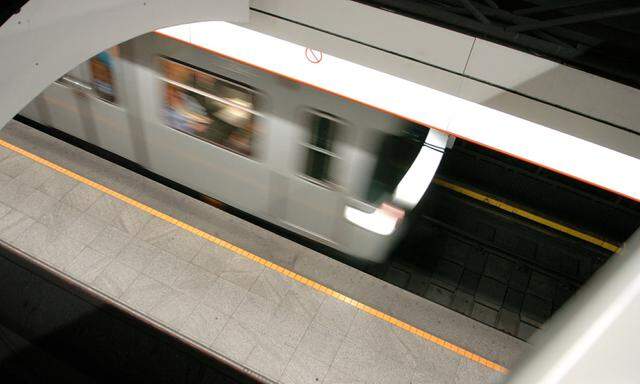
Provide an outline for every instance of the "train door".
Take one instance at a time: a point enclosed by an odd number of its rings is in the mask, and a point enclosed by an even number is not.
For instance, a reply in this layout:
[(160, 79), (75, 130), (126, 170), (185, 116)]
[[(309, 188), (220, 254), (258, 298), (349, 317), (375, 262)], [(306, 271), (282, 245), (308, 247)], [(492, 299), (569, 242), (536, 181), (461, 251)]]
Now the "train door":
[(298, 165), (298, 176), (290, 179), (283, 222), (289, 225), (331, 245), (336, 245), (338, 236), (338, 226), (336, 222), (340, 217), (343, 204), (343, 189), (344, 181), (341, 177), (345, 153), (343, 144), (349, 129), (348, 124), (337, 117), (318, 110), (307, 110), (302, 113), (302, 125), (305, 129), (301, 138)]
[(49, 116), (49, 124), (56, 128), (118, 154), (129, 158), (133, 157), (127, 114), (126, 110), (122, 105), (125, 97), (118, 51), (118, 47), (114, 47), (102, 52), (83, 63), (62, 77), (42, 93), (47, 104)]

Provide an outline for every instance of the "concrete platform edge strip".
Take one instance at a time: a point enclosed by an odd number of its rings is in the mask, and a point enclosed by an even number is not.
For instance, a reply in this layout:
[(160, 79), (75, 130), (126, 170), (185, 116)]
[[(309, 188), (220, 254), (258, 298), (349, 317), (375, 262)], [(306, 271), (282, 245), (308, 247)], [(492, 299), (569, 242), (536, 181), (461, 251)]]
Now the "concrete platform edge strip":
[(219, 246), (223, 247), (307, 286), (352, 306), (362, 311), (435, 344), (447, 349), (463, 357), (476, 362), (498, 372), (505, 374), (509, 372), (507, 368), (474, 353), (450, 343), (445, 340), (413, 326), (394, 317), (377, 310), (318, 283), (292, 271), (249, 252), (219, 238), (161, 212), (71, 171), (1, 139), (0, 145), (51, 169), (113, 197), (125, 203), (135, 207), (156, 217), (179, 227), (193, 234)]

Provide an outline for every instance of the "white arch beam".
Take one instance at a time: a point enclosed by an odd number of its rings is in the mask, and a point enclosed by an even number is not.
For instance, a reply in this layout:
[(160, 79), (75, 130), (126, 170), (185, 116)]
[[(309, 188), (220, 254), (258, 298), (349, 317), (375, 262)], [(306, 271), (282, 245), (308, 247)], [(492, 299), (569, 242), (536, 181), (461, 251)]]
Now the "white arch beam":
[(240, 22), (248, 20), (248, 0), (191, 0), (184, 2), (168, 0), (30, 0), (18, 14), (12, 16), (0, 29), (0, 128), (46, 87), (69, 70), (102, 50), (142, 34), (164, 27), (201, 21), (219, 20)]

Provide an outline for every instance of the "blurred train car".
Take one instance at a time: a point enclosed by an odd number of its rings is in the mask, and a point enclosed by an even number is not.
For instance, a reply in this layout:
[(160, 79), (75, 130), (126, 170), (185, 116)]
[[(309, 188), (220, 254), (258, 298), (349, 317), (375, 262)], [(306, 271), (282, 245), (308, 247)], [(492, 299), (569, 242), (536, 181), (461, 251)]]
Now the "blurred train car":
[(49, 87), (22, 111), (22, 115), (124, 157), (156, 173), (241, 210), (345, 253), (367, 261), (384, 262), (390, 248), (403, 231), (406, 215), (421, 199), (432, 179), (448, 142), (446, 134), (414, 124), (340, 97), (152, 32), (101, 53), (75, 68)]

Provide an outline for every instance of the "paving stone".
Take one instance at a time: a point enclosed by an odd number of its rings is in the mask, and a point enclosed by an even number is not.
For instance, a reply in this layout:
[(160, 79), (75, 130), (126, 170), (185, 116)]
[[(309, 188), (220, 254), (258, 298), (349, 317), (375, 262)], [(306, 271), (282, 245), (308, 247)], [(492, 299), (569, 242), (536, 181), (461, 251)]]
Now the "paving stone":
[(117, 261), (112, 261), (94, 280), (92, 285), (104, 293), (114, 298), (119, 298), (127, 288), (138, 277), (138, 272)]
[(489, 255), (485, 269), (485, 273), (486, 275), (504, 283), (507, 283), (510, 279), (511, 274), (515, 264), (511, 261), (496, 255)]
[(465, 266), (468, 269), (474, 272), (481, 274), (483, 273), (487, 257), (486, 253), (479, 251), (475, 250), (469, 257)]
[(387, 271), (384, 277), (384, 280), (396, 286), (403, 288), (407, 285), (411, 276), (409, 273), (395, 266), (391, 266)]
[(411, 277), (407, 285), (406, 289), (411, 292), (422, 297), (426, 289), (429, 284), (430, 279), (423, 273), (416, 271), (411, 274)]
[(472, 312), (474, 304), (474, 299), (473, 295), (459, 291), (457, 291), (454, 296), (453, 301), (451, 308), (465, 315), (470, 316)]
[(231, 317), (225, 325), (223, 329), (212, 344), (212, 348), (220, 353), (233, 360), (239, 362), (244, 362), (251, 352), (259, 342), (259, 334), (255, 332), (239, 321)]
[(555, 250), (552, 252), (539, 252), (537, 255), (536, 260), (542, 265), (550, 269), (572, 277), (577, 277), (579, 261), (570, 254), (559, 250)]
[(509, 286), (518, 289), (522, 291), (526, 290), (529, 283), (531, 271), (530, 268), (525, 265), (516, 265), (512, 272), (511, 277), (509, 281)]
[(517, 249), (518, 237), (511, 231), (507, 230), (503, 228), (498, 228), (495, 235), (494, 242), (502, 249), (515, 253)]
[(524, 293), (520, 291), (516, 290), (512, 288), (508, 288), (505, 298), (503, 306), (504, 308), (514, 312), (519, 313), (522, 307), (522, 303), (524, 299)]
[(527, 293), (531, 293), (542, 298), (550, 300), (552, 299), (555, 291), (555, 281), (551, 277), (541, 274), (537, 272), (533, 272), (528, 286)]
[(474, 305), (471, 316), (475, 319), (486, 324), (491, 326), (495, 326), (496, 321), (498, 312), (493, 309), (476, 302)]
[(276, 379), (281, 377), (287, 365), (293, 356), (295, 349), (290, 347), (268, 342), (261, 340), (250, 353), (245, 362), (247, 366), (263, 374), (268, 377)]
[(557, 308), (561, 307), (570, 297), (572, 297), (575, 292), (576, 288), (568, 284), (562, 283), (557, 283), (556, 289), (553, 300), (554, 307)]
[(580, 260), (579, 265), (578, 277), (579, 279), (584, 280), (588, 279), (593, 273), (595, 269), (592, 260), (584, 258)]
[(331, 364), (337, 352), (345, 337), (346, 336), (331, 329), (325, 327), (318, 323), (314, 322), (307, 329), (296, 351), (296, 354), (307, 354), (312, 356), (317, 360), (326, 364)]
[(33, 161), (29, 159), (19, 155), (13, 154), (6, 158), (0, 161), (0, 172), (11, 177), (16, 177), (20, 175), (32, 165)]
[(537, 247), (536, 243), (530, 240), (520, 237), (518, 237), (518, 241), (516, 253), (521, 257), (531, 259), (535, 259), (537, 251)]
[(83, 183), (79, 183), (69, 191), (62, 199), (64, 203), (68, 204), (77, 209), (84, 212), (96, 202), (103, 194), (103, 193)]
[(473, 252), (472, 247), (468, 244), (454, 238), (448, 238), (446, 246), (446, 251), (444, 257), (461, 265), (465, 265), (469, 257)]
[(322, 303), (316, 316), (313, 321), (313, 323), (318, 323), (341, 334), (346, 334), (354, 320), (357, 312), (357, 309), (351, 305), (331, 297), (329, 297)]
[(433, 283), (431, 283), (427, 289), (425, 296), (428, 299), (444, 306), (448, 307), (451, 303), (453, 299), (453, 292), (448, 290)]
[(312, 356), (296, 352), (286, 368), (281, 380), (285, 384), (297, 384), (322, 383), (325, 376), (329, 368), (330, 364), (324, 363), (319, 361)]
[(496, 229), (492, 226), (486, 223), (482, 222), (478, 222), (476, 230), (476, 235), (480, 238), (487, 241), (493, 241), (495, 236)]
[(449, 261), (445, 259), (441, 259), (438, 263), (435, 270), (432, 275), (432, 280), (437, 280), (439, 284), (453, 290), (457, 287), (461, 276), (463, 271), (463, 267), (458, 264)]
[(522, 312), (521, 312), (523, 319), (528, 321), (535, 325), (540, 326), (546, 321), (551, 314), (552, 305), (551, 301), (545, 300), (538, 297), (530, 294), (526, 294), (523, 304)]
[(203, 303), (228, 315), (232, 315), (238, 307), (243, 301), (248, 291), (245, 289), (223, 279), (220, 278), (214, 281), (204, 296)]
[(506, 285), (494, 279), (484, 276), (483, 276), (480, 281), (476, 295), (476, 300), (486, 305), (496, 309), (499, 309), (502, 305), (506, 291)]
[(517, 337), (523, 340), (528, 340), (538, 329), (535, 327), (525, 322), (520, 321), (518, 329)]
[(457, 370), (455, 379), (452, 383), (457, 384), (465, 384), (469, 383), (478, 384), (494, 384), (503, 383), (504, 375), (483, 365), (477, 363), (469, 359), (463, 359), (459, 365)]
[(475, 294), (478, 287), (480, 281), (481, 275), (470, 270), (465, 270), (459, 285), (459, 289), (463, 291), (471, 294)]
[(228, 320), (228, 317), (218, 310), (210, 308), (203, 304), (199, 304), (194, 310), (180, 326), (179, 330), (199, 342), (207, 346), (211, 345), (222, 330)]
[(52, 176), (46, 180), (43, 184), (38, 187), (38, 190), (58, 200), (62, 198), (65, 195), (79, 183), (66, 175), (56, 172)]
[(506, 332), (512, 335), (517, 335), (519, 323), (520, 323), (520, 318), (518, 314), (514, 312), (504, 309), (500, 311), (498, 318), (497, 328)]

